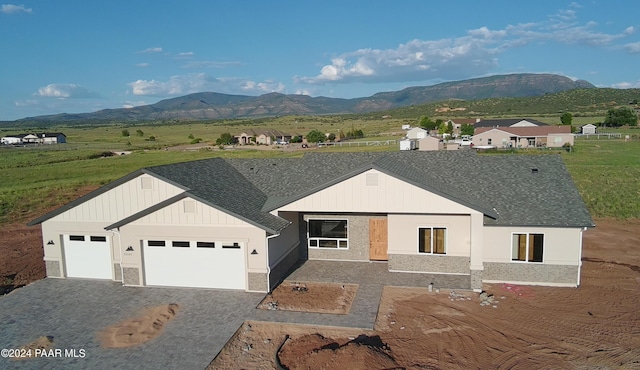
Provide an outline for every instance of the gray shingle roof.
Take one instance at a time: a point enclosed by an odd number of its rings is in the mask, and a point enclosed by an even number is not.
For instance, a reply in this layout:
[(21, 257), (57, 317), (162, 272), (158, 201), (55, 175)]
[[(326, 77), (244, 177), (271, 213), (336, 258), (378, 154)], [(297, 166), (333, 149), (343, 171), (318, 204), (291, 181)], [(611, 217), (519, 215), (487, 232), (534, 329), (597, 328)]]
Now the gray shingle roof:
[(517, 118), (515, 119), (495, 119), (481, 120), (475, 123), (474, 126), (475, 128), (484, 127), (508, 127), (512, 125), (525, 120), (538, 126), (547, 126), (547, 124), (533, 119), (523, 118)]
[[(184, 196), (189, 196), (242, 219), (271, 233), (277, 233), (290, 223), (271, 214), (270, 211), (370, 169), (375, 169), (481, 212), (485, 215), (485, 225), (495, 225), (569, 227), (593, 227), (593, 222), (573, 182), (560, 157), (556, 155), (477, 155), (473, 150), (460, 151), (361, 153), (307, 153), (303, 158), (261, 159), (226, 159), (216, 158), (147, 168), (136, 173), (145, 172), (175, 184), (185, 190)], [(132, 174), (104, 187), (113, 188), (114, 184), (132, 178)], [(37, 219), (38, 223), (46, 219), (49, 214)]]

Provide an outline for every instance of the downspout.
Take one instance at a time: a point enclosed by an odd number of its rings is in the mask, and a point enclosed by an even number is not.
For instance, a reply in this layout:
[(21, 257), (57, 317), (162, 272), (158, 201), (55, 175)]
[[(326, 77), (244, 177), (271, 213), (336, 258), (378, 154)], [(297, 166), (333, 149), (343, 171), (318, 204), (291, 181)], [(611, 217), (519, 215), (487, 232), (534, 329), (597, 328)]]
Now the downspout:
[(583, 236), (583, 231), (587, 231), (587, 227), (585, 227), (581, 229), (580, 230), (579, 252), (579, 258), (578, 260), (579, 264), (577, 280), (577, 287), (581, 286), (580, 285), (581, 277), (582, 259)]
[(266, 248), (265, 248), (267, 255), (266, 261), (267, 269), (267, 291), (269, 292), (271, 291), (270, 280), (270, 274), (271, 272), (269, 258), (269, 240), (276, 237), (282, 235), (279, 233), (266, 237)]

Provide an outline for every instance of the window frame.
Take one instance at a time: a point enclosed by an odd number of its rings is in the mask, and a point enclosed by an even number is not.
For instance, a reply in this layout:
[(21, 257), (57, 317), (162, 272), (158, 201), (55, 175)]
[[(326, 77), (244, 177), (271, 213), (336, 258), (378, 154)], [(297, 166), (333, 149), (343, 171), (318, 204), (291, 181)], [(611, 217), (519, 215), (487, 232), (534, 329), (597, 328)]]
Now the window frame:
[[(513, 263), (527, 263), (542, 264), (544, 263), (545, 249), (545, 233), (541, 232), (512, 232), (510, 240), (511, 252), (510, 261)], [(530, 248), (530, 235), (542, 235), (542, 249), (540, 261), (529, 260)], [(515, 258), (514, 253), (514, 237), (517, 235), (525, 235), (526, 244), (525, 247), (525, 259), (523, 260)]]
[[(306, 234), (307, 238), (307, 244), (308, 248), (314, 249), (333, 250), (349, 250), (349, 220), (345, 218), (310, 218), (306, 220), (307, 224), (307, 230)], [(310, 237), (310, 225), (311, 221), (345, 221), (345, 228), (346, 238), (319, 237)], [(336, 245), (335, 247), (329, 247), (320, 245), (322, 241), (335, 241)]]
[[(442, 226), (418, 226), (417, 231), (417, 248), (418, 254), (423, 255), (447, 255), (448, 245), (448, 227)], [(420, 250), (421, 236), (421, 229), (431, 229), (430, 236), (430, 252), (424, 252)], [(439, 229), (445, 230), (443, 232), (443, 253), (434, 252), (434, 230)]]

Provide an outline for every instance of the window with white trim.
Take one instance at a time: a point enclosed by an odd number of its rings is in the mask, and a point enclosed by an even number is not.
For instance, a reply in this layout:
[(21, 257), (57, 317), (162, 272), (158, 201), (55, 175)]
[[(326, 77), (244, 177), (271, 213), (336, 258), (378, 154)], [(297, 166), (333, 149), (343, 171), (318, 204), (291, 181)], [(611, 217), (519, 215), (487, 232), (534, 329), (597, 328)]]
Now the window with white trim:
[(347, 220), (343, 219), (310, 219), (308, 222), (308, 234), (307, 236), (309, 248), (323, 248), (348, 249), (348, 227)]
[(543, 262), (544, 238), (544, 234), (524, 233), (514, 233), (512, 236), (512, 261), (533, 262)]
[(446, 236), (447, 232), (446, 228), (432, 227), (422, 227), (418, 229), (418, 252), (428, 254), (446, 254)]

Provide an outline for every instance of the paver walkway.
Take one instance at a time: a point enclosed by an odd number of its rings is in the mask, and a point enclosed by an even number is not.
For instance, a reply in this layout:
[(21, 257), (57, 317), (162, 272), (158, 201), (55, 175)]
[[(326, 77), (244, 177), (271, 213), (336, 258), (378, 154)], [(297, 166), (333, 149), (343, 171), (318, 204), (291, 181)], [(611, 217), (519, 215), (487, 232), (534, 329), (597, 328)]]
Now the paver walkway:
[[(373, 329), (382, 292), (383, 285), (410, 286), (427, 286), (432, 281), (436, 287), (468, 289), (469, 276), (409, 274), (388, 273), (386, 263), (319, 261), (307, 261), (295, 267), (287, 279), (297, 281), (357, 283), (359, 287), (349, 315), (341, 315), (263, 310), (256, 308), (265, 294), (236, 291), (181, 288), (125, 287), (115, 282), (66, 279), (44, 279), (0, 297), (0, 348), (16, 348), (44, 336), (54, 336), (55, 349), (85, 349), (85, 358), (42, 358), (17, 361), (0, 357), (0, 369), (173, 369), (204, 369), (246, 319), (252, 320), (351, 327)], [(102, 329), (137, 315), (142, 308), (177, 302), (181, 308), (175, 318), (166, 324), (161, 335), (150, 342), (128, 349), (102, 349), (96, 335)]]

